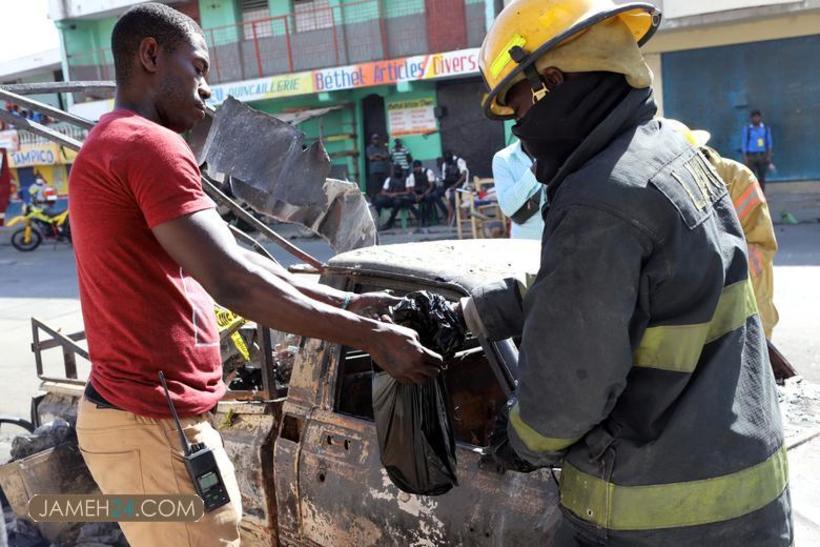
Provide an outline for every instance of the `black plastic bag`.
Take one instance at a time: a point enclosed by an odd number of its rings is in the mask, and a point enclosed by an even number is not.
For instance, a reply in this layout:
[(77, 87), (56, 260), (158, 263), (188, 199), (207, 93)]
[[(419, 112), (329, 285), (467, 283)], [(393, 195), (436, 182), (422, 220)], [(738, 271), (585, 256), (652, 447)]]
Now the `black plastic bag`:
[(454, 309), (445, 298), (437, 294), (426, 291), (418, 291), (409, 294), (391, 310), (393, 319), (396, 323), (416, 330), (419, 334), (421, 342), (427, 347), (440, 353), (445, 361), (452, 359), (456, 352), (465, 344), (465, 329)]
[[(400, 489), (409, 493), (432, 496), (444, 494), (457, 484), (455, 444), (448, 393), (442, 374), (422, 384), (401, 384), (384, 371), (373, 374), (373, 406), (382, 462), (391, 481)], [(446, 361), (451, 358), (464, 343), (464, 328), (446, 300), (438, 295), (423, 291), (410, 294), (391, 311), (395, 322), (418, 330), (423, 345), (441, 353)]]

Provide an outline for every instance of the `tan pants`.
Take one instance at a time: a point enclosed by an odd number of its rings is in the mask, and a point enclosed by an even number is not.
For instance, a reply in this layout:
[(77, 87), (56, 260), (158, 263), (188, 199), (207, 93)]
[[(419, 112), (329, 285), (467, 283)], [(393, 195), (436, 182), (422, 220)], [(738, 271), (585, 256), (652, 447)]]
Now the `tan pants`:
[[(85, 461), (103, 494), (195, 494), (195, 489), (186, 469), (175, 424), (171, 419), (153, 419), (114, 409), (101, 409), (84, 398), (79, 403), (77, 431), (80, 448)], [(194, 547), (217, 546), (239, 546), (239, 524), (242, 513), (241, 499), (234, 468), (225, 451), (220, 434), (211, 425), (205, 416), (181, 419), (184, 433), (190, 442), (201, 442), (213, 449), (221, 475), (230, 495), (231, 503), (208, 513), (198, 522), (153, 523), (149, 522), (122, 522), (120, 525), (131, 547), (185, 546)]]

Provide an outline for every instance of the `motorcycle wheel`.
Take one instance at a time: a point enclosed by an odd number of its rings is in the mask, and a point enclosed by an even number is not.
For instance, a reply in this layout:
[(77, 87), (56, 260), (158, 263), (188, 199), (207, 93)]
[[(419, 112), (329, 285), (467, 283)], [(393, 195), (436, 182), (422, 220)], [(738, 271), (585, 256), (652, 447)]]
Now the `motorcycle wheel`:
[(25, 227), (19, 229), (12, 234), (11, 241), (13, 247), (22, 252), (34, 251), (42, 243), (42, 236), (38, 230), (31, 229), (30, 234), (30, 239), (27, 243), (25, 240)]

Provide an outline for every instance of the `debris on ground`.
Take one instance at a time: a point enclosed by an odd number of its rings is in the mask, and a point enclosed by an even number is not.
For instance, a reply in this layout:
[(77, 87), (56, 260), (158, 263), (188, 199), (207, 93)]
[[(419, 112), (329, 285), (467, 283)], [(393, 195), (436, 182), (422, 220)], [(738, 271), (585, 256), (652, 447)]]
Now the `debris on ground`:
[[(16, 518), (13, 512), (9, 510), (4, 512), (4, 520), (7, 537), (6, 539), (8, 547), (54, 547), (53, 544), (43, 537), (38, 528), (33, 524), (26, 520)], [(5, 544), (0, 539), (0, 547)]]
[(80, 530), (77, 540), (76, 547), (127, 547), (128, 543), (118, 524), (107, 522), (86, 523)]
[(784, 435), (787, 446), (799, 441), (812, 433), (820, 431), (820, 385), (805, 381), (800, 375), (785, 380), (784, 386), (778, 386), (778, 395), (784, 427)]
[(275, 377), (277, 384), (277, 388), (285, 388), (289, 385), (297, 353), (299, 349), (298, 345), (300, 340), (298, 336), (291, 334), (287, 334), (282, 341), (274, 346), (275, 373)]
[(12, 442), (11, 453), (11, 457), (13, 461), (22, 459), (47, 449), (52, 448), (65, 442), (76, 442), (76, 433), (73, 427), (65, 420), (59, 418), (42, 425), (36, 429), (33, 433), (25, 433), (14, 438)]
[(242, 390), (254, 391), (261, 390), (263, 382), (261, 369), (255, 366), (246, 363), (237, 368), (233, 372), (233, 377), (229, 382), (229, 389), (233, 391)]

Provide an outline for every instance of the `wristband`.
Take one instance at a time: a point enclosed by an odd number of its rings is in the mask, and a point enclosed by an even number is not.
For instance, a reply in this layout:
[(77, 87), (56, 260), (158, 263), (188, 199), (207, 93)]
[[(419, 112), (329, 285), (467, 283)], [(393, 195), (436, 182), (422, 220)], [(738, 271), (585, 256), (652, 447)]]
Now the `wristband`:
[(347, 293), (347, 294), (344, 299), (342, 304), (341, 307), (342, 310), (347, 310), (349, 307), (351, 303), (353, 297), (353, 293)]

